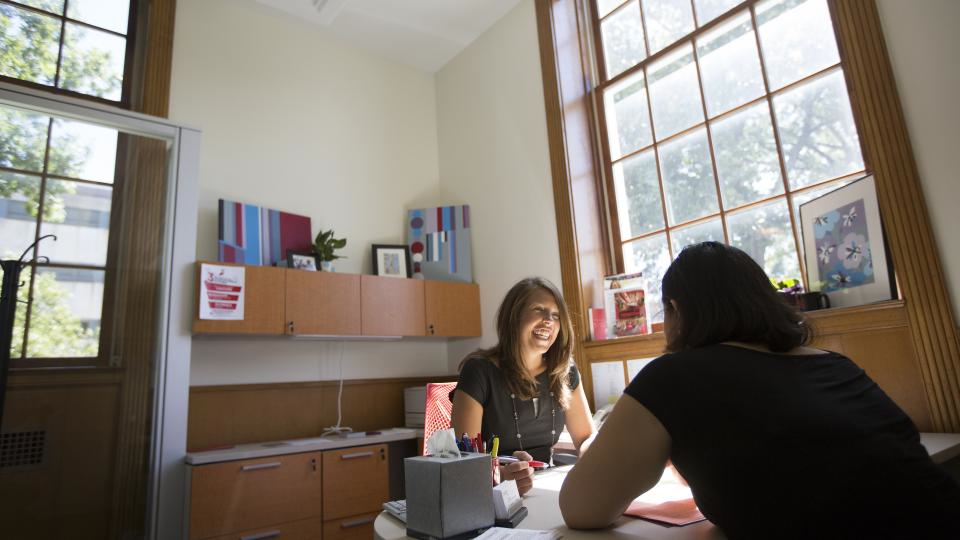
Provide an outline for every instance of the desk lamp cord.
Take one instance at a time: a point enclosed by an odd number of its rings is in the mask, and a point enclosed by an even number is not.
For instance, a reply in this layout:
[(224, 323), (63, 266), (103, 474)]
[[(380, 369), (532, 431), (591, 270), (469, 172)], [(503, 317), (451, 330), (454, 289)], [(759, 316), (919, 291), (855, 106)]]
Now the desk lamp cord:
[(341, 410), (343, 385), (342, 362), (344, 349), (345, 345), (345, 341), (340, 341), (340, 348), (338, 360), (339, 384), (337, 406), (337, 422), (335, 426), (327, 427), (322, 433), (321, 437), (333, 436), (341, 434), (348, 433), (353, 431), (351, 427), (341, 427), (342, 415), (342, 408)]

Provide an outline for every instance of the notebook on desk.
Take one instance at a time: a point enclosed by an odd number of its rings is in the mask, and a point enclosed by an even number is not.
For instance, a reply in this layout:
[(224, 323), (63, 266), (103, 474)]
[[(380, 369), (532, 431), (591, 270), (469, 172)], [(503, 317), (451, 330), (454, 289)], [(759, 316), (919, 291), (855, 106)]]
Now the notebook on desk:
[(407, 519), (406, 508), (406, 500), (397, 500), (395, 501), (390, 501), (383, 503), (383, 509), (388, 513), (406, 524)]

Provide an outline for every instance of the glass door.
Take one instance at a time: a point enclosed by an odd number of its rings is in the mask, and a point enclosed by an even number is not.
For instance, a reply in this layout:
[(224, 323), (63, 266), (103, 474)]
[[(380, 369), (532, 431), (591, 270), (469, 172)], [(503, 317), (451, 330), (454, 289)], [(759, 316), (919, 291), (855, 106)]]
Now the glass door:
[(7, 280), (5, 302), (16, 301), (11, 328), (0, 330), (0, 344), (10, 356), (6, 359), (0, 432), (0, 517), (6, 538), (151, 538), (159, 527), (164, 436), (161, 424), (170, 383), (165, 367), (170, 345), (171, 280), (174, 263), (175, 214), (182, 139), (180, 129), (120, 111), (32, 92), (21, 96), (15, 91), (0, 101), (0, 256), (7, 279), (20, 272), (17, 281)]

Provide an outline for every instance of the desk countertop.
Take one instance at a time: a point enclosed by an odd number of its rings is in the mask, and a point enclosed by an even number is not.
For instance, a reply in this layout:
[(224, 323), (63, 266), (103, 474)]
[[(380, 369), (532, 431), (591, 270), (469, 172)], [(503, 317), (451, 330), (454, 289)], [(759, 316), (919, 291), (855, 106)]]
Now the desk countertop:
[(369, 435), (353, 437), (341, 435), (259, 443), (241, 444), (207, 450), (187, 453), (186, 460), (187, 465), (200, 465), (221, 462), (306, 452), (320, 451), (357, 446), (361, 446), (413, 439), (422, 436), (422, 430), (410, 428), (389, 428), (366, 433), (377, 433)]
[[(564, 524), (559, 508), (559, 489), (570, 466), (565, 466), (537, 473), (533, 489), (523, 498), (530, 514), (519, 525), (523, 529), (554, 530), (565, 540), (597, 540), (598, 535), (619, 537), (624, 536), (652, 539), (693, 540), (719, 540), (725, 538), (724, 534), (708, 520), (682, 527), (665, 527), (644, 520), (621, 516), (614, 527), (600, 531), (581, 531), (569, 529)], [(935, 462), (941, 463), (960, 455), (960, 434), (945, 434), (921, 433), (921, 441)], [(383, 511), (376, 519), (374, 528), (376, 540), (406, 540), (405, 524)], [(671, 475), (665, 473), (657, 485), (650, 493), (656, 490), (668, 492), (677, 486)]]

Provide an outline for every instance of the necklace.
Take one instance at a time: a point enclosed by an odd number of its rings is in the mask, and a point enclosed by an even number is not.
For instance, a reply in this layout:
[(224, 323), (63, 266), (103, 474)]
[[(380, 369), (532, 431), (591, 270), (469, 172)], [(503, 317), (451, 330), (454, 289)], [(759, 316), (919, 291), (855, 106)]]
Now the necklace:
[[(549, 448), (550, 448), (549, 460), (548, 462), (549, 466), (553, 466), (553, 445), (555, 444), (556, 432), (556, 410), (555, 406), (554, 393), (549, 391), (551, 410), (551, 435)], [(516, 394), (510, 393), (513, 416), (515, 423), (517, 443), (521, 451), (524, 451), (519, 423), (519, 416), (516, 404)], [(536, 405), (535, 408), (535, 417), (536, 415)]]

